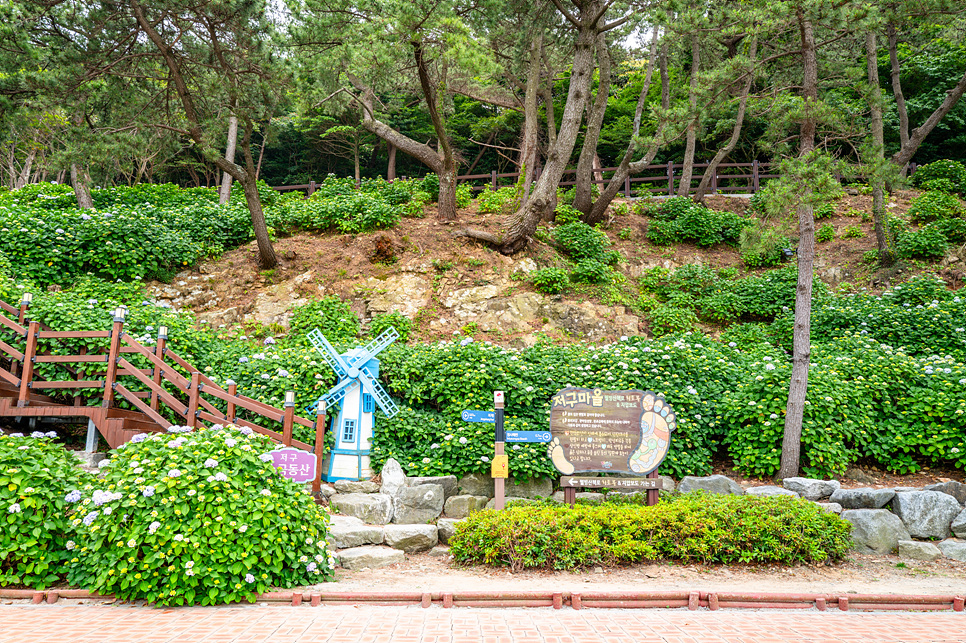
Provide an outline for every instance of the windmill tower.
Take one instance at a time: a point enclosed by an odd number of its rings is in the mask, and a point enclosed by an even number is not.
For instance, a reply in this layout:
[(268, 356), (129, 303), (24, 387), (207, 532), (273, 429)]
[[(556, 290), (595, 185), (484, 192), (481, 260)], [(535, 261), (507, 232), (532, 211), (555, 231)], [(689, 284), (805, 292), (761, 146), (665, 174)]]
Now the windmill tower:
[(331, 481), (342, 479), (357, 480), (371, 476), (369, 452), (374, 425), (374, 415), (376, 404), (390, 419), (398, 412), (398, 408), (378, 381), (379, 371), (379, 360), (375, 357), (399, 337), (398, 332), (392, 327), (364, 346), (358, 347), (340, 355), (317, 328), (308, 334), (309, 340), (338, 376), (338, 383), (316, 402), (325, 401), (328, 408), (340, 404), (339, 414), (332, 428), (335, 432), (336, 444), (330, 455), (326, 480)]

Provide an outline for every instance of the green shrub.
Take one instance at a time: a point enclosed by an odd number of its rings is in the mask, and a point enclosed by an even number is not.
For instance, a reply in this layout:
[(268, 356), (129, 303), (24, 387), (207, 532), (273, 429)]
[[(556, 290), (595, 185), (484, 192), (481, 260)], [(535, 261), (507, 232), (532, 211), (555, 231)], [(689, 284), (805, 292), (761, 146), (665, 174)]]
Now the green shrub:
[(820, 220), (833, 217), (836, 212), (836, 206), (832, 203), (824, 203), (814, 207), (813, 211), (814, 219), (816, 220)]
[(956, 185), (950, 180), (946, 178), (940, 178), (923, 182), (921, 185), (922, 189), (926, 191), (936, 191), (946, 193), (953, 193), (957, 192)]
[(938, 259), (944, 257), (949, 245), (948, 240), (939, 228), (928, 225), (917, 231), (907, 231), (899, 233), (896, 238), (896, 250), (899, 257), (906, 259)]
[(498, 214), (511, 207), (516, 202), (517, 194), (517, 189), (513, 186), (506, 186), (494, 191), (487, 188), (481, 191), (476, 199), (478, 206), (478, 212), (481, 214)]
[(409, 201), (402, 206), (401, 215), (408, 218), (422, 218), (425, 213), (425, 205), (431, 201), (430, 197), (426, 192), (419, 191), (414, 193)]
[(562, 269), (553, 267), (546, 267), (534, 271), (531, 275), (531, 282), (538, 291), (550, 294), (557, 294), (569, 287), (569, 277), (566, 271)]
[(330, 342), (349, 342), (354, 341), (360, 330), (361, 325), (358, 318), (348, 305), (336, 296), (326, 296), (293, 309), (289, 334), (298, 336), (297, 339), (301, 341), (307, 333), (314, 329), (318, 328)]
[(586, 259), (577, 263), (573, 268), (570, 274), (570, 281), (581, 283), (598, 284), (606, 283), (609, 279), (613, 271), (611, 267), (595, 259)]
[(845, 229), (842, 235), (843, 238), (861, 238), (865, 237), (865, 233), (863, 231), (860, 226), (854, 225), (848, 225)]
[(953, 219), (947, 219), (936, 221), (928, 226), (939, 230), (946, 238), (950, 243), (959, 244), (966, 243), (966, 219), (957, 218)]
[(862, 256), (862, 262), (866, 264), (873, 265), (879, 263), (879, 253), (878, 249), (875, 249), (864, 252)]
[(957, 197), (950, 193), (935, 191), (929, 191), (913, 199), (909, 209), (908, 213), (913, 222), (921, 224), (932, 222), (937, 220), (963, 216), (966, 211)]
[(739, 240), (741, 229), (747, 226), (754, 225), (752, 221), (726, 211), (718, 212), (696, 203), (687, 197), (673, 197), (662, 202), (656, 213), (657, 220), (651, 223), (648, 230), (648, 239), (657, 245), (666, 245), (670, 243), (692, 241), (700, 246), (705, 247), (724, 242), (735, 245)]
[(142, 600), (161, 605), (208, 605), (253, 600), (256, 594), (272, 588), (311, 584), (332, 579), (333, 560), (326, 548), (326, 515), (300, 485), (279, 475), (267, 453), (276, 446), (271, 440), (245, 429), (215, 427), (192, 432), (174, 426), (177, 433), (146, 435), (117, 449), (104, 478), (84, 488), (83, 499), (76, 505), (72, 523), (78, 532), (78, 548), (71, 562), (70, 583), (125, 600)]
[(577, 569), (597, 565), (617, 565), (659, 560), (674, 560), (713, 563), (823, 563), (844, 558), (851, 546), (851, 524), (807, 501), (787, 498), (715, 495), (695, 492), (648, 507), (606, 504), (599, 506), (579, 505), (575, 507), (541, 506), (511, 507), (503, 511), (484, 511), (473, 514), (457, 527), (450, 549), (457, 563), (493, 565), (518, 570), (533, 568), (552, 570)]
[(461, 209), (469, 207), (473, 200), (472, 187), (467, 183), (462, 183), (456, 186), (456, 207)]
[(439, 188), (440, 184), (438, 175), (434, 173), (429, 173), (424, 176), (421, 182), (420, 190), (429, 196), (430, 202), (436, 202), (438, 199)]
[(25, 586), (37, 589), (47, 588), (59, 582), (67, 572), (68, 561), (73, 555), (75, 532), (67, 516), (72, 492), (90, 482), (90, 476), (81, 470), (73, 456), (51, 440), (57, 434), (33, 432), (32, 437), (16, 437), (21, 434), (0, 435), (0, 586)]
[(774, 228), (763, 229), (757, 225), (742, 228), (739, 239), (740, 251), (743, 263), (749, 268), (772, 267), (779, 265), (783, 257), (783, 250), (791, 245), (790, 240)]
[(620, 255), (615, 251), (609, 251), (610, 242), (605, 233), (580, 221), (573, 221), (553, 228), (553, 238), (566, 255), (576, 261), (589, 260), (596, 260), (607, 265), (614, 265), (619, 261)]
[(815, 240), (820, 243), (830, 241), (835, 239), (835, 228), (830, 224), (826, 224), (817, 229), (815, 236)]
[(656, 336), (662, 336), (672, 333), (688, 331), (697, 323), (697, 317), (693, 310), (689, 308), (669, 304), (656, 307), (649, 314), (650, 327)]
[(957, 192), (962, 192), (966, 191), (966, 167), (960, 162), (947, 159), (942, 159), (917, 168), (912, 178), (914, 185), (918, 186), (922, 186), (926, 183), (938, 179), (946, 179), (953, 183)]
[(388, 313), (374, 315), (370, 323), (369, 334), (375, 338), (392, 326), (399, 334), (399, 341), (403, 343), (407, 342), (412, 329), (413, 321), (398, 311), (393, 311)]

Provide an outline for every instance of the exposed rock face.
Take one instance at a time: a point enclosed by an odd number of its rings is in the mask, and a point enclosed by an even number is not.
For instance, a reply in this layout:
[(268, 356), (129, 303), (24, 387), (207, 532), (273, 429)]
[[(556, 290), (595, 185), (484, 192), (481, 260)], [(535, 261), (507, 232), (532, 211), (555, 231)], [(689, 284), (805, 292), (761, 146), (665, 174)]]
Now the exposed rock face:
[(444, 495), (443, 486), (436, 484), (425, 484), (417, 486), (401, 488), (393, 499), (394, 509), (393, 522), (397, 524), (415, 524), (431, 522), (441, 515), (444, 505)]
[(891, 501), (895, 496), (895, 490), (889, 489), (857, 488), (855, 489), (841, 489), (837, 490), (831, 494), (829, 501), (840, 504), (844, 509), (877, 509), (883, 507)]
[(911, 535), (918, 538), (944, 538), (949, 536), (951, 523), (963, 509), (953, 496), (937, 491), (914, 491), (896, 494), (892, 504), (894, 513), (903, 521)]
[(378, 493), (380, 490), (380, 485), (369, 481), (361, 481), (339, 480), (334, 483), (335, 492), (348, 494), (351, 493)]
[(685, 476), (678, 485), (678, 492), (685, 493), (696, 490), (712, 493), (741, 495), (745, 493), (740, 485), (723, 475), (714, 475), (701, 477)]
[(447, 545), (449, 544), (451, 538), (455, 535), (456, 527), (463, 520), (459, 519), (441, 518), (437, 521), (438, 537), (440, 543)]
[(385, 529), (385, 543), (395, 549), (410, 553), (428, 551), (438, 544), (438, 531), (436, 525), (414, 524), (399, 524), (395, 525), (388, 525)]
[(407, 478), (399, 463), (394, 458), (389, 458), (385, 463), (381, 472), (382, 484), (380, 492), (391, 497), (395, 496), (400, 490), (408, 485)]
[(371, 315), (398, 312), (412, 319), (418, 311), (429, 304), (431, 289), (429, 280), (417, 274), (407, 272), (398, 274), (394, 274), (383, 280), (372, 278), (367, 280), (366, 285), (372, 294), (366, 303), (367, 314)]
[(546, 331), (562, 331), (594, 341), (598, 340), (608, 335), (636, 335), (639, 331), (639, 319), (632, 315), (627, 315), (623, 307), (601, 307), (586, 301), (576, 305), (559, 302), (546, 302), (538, 311), (539, 316), (548, 320), (542, 329)]
[(393, 505), (391, 496), (383, 494), (370, 494), (355, 493), (351, 494), (336, 494), (330, 497), (331, 504), (343, 514), (360, 519), (363, 523), (381, 525), (389, 523), (393, 516)]
[(494, 480), (490, 476), (480, 473), (471, 473), (460, 478), (458, 482), (459, 494), (467, 495), (494, 497)]
[(511, 477), (506, 481), (505, 488), (505, 494), (507, 498), (543, 498), (550, 497), (553, 493), (551, 480), (548, 478), (535, 478), (528, 480), (519, 480)]
[(426, 476), (424, 477), (417, 477), (407, 478), (407, 482), (409, 486), (417, 486), (425, 484), (437, 484), (443, 487), (444, 495), (446, 499), (456, 495), (458, 490), (458, 484), (456, 476)]
[(758, 487), (752, 487), (745, 490), (746, 495), (759, 496), (784, 496), (799, 497), (799, 494), (786, 488), (775, 486), (762, 486)]
[(956, 539), (947, 539), (937, 544), (939, 548), (946, 557), (962, 562), (966, 562), (966, 542)]
[(489, 498), (485, 496), (457, 495), (447, 499), (444, 506), (444, 513), (448, 518), (459, 519), (465, 518), (471, 514), (484, 508)]
[(955, 481), (950, 481), (946, 482), (924, 486), (924, 490), (931, 491), (937, 491), (948, 494), (954, 497), (961, 505), (966, 504), (966, 484)]
[(853, 548), (861, 553), (889, 554), (897, 550), (899, 540), (907, 541), (911, 538), (904, 524), (896, 515), (885, 509), (856, 509), (843, 511), (841, 517), (853, 525)]
[(309, 271), (292, 279), (264, 289), (256, 295), (249, 317), (254, 320), (266, 325), (276, 323), (288, 328), (293, 308), (307, 304), (310, 300), (303, 294), (308, 285), (312, 290), (318, 290), (311, 286), (315, 276)]
[(464, 320), (478, 315), (485, 310), (488, 301), (498, 297), (501, 288), (496, 285), (487, 285), (453, 290), (442, 301), (443, 306), (451, 309), (454, 316), (459, 320)]
[(815, 501), (827, 498), (833, 493), (839, 489), (841, 485), (838, 480), (822, 480), (799, 477), (793, 477), (782, 480), (782, 484), (784, 488), (795, 492), (804, 498)]
[(903, 558), (908, 558), (916, 560), (933, 561), (942, 557), (942, 552), (936, 545), (927, 542), (909, 541), (903, 540), (898, 542), (898, 555)]
[(398, 563), (405, 562), (405, 554), (395, 549), (377, 546), (362, 546), (339, 551), (338, 556), (341, 566), (349, 570), (374, 569), (389, 566)]

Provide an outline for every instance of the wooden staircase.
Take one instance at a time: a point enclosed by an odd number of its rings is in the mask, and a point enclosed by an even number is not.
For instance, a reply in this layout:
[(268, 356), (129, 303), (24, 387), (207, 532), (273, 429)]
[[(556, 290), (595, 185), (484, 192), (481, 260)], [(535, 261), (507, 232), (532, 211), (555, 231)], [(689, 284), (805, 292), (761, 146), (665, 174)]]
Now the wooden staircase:
[[(110, 331), (55, 331), (29, 318), (30, 296), (26, 296), (18, 309), (0, 300), (0, 417), (88, 419), (113, 449), (140, 433), (162, 432), (175, 423), (167, 418), (183, 418), (183, 424), (192, 427), (229, 423), (250, 428), (280, 443), (315, 453), (318, 459), (318, 472), (322, 470), (325, 418), (324, 413), (312, 419), (295, 416), (293, 403), (279, 409), (240, 394), (233, 382), (223, 388), (166, 347), (166, 328), (160, 328), (156, 345), (148, 348), (124, 332), (124, 310), (119, 308)], [(79, 350), (77, 355), (53, 354), (51, 349), (64, 340), (102, 340), (104, 346), (95, 351)], [(37, 377), (36, 364), (58, 364), (65, 379), (49, 380)], [(292, 438), (295, 424), (315, 430), (314, 445)], [(103, 379), (90, 379), (85, 370), (91, 364), (108, 365)], [(282, 424), (280, 432), (257, 423), (265, 420)], [(119, 399), (128, 402), (134, 409), (123, 409), (116, 406)]]

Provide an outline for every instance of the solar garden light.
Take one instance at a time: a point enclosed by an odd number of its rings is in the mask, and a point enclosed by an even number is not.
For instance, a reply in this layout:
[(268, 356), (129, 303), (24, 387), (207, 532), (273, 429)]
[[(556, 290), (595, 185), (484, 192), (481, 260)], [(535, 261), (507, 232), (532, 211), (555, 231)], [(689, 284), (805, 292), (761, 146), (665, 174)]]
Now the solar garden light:
[(163, 325), (159, 327), (158, 332), (158, 339), (167, 339), (168, 337), (168, 327)]
[(126, 313), (125, 307), (121, 306), (116, 309), (114, 313), (114, 322), (124, 322)]
[(26, 292), (22, 294), (22, 300), (21, 305), (24, 306), (28, 306), (32, 301), (32, 293)]
[(287, 407), (295, 407), (295, 391), (288, 391), (285, 393), (285, 397), (284, 406)]

